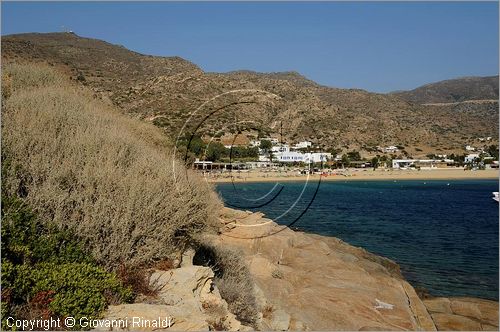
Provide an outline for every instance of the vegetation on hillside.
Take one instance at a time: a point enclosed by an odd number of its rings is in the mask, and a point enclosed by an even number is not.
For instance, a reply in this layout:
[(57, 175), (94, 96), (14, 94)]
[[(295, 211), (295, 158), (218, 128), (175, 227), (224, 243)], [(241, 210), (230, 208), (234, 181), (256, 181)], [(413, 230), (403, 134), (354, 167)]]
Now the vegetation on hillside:
[[(337, 89), (319, 85), (295, 73), (274, 73), (268, 74), (245, 71), (222, 74), (203, 72), (195, 65), (177, 57), (158, 57), (139, 54), (118, 46), (94, 39), (83, 38), (71, 33), (54, 33), (50, 34), (24, 34), (2, 37), (2, 56), (4, 61), (20, 60), (27, 61), (47, 61), (68, 71), (73, 79), (81, 82), (96, 93), (109, 99), (116, 105), (135, 116), (150, 119), (175, 139), (185, 125), (197, 128), (196, 134), (201, 136), (230, 131), (237, 125), (258, 127), (270, 133), (282, 132), (284, 140), (291, 143), (306, 139), (326, 150), (330, 148), (341, 149), (343, 153), (355, 149), (365, 154), (369, 147), (388, 146), (401, 143), (409, 154), (422, 156), (430, 152), (442, 151), (447, 154), (462, 152), (465, 145), (477, 142), (477, 138), (492, 136), (497, 144), (498, 130), (498, 102), (466, 103), (447, 106), (426, 106), (409, 103), (393, 95), (376, 94), (354, 89)], [(469, 91), (478, 97), (498, 94), (498, 87), (487, 84), (463, 81), (460, 92), (451, 92), (461, 100)], [(268, 94), (253, 92), (220, 95), (232, 91), (264, 91)], [(215, 97), (220, 96), (199, 110), (200, 105)]]
[(247, 325), (256, 327), (259, 309), (255, 297), (253, 288), (252, 277), (247, 266), (242, 260), (239, 252), (226, 248), (208, 243), (201, 243), (198, 246), (194, 261), (195, 264), (211, 267), (215, 275), (215, 283), (218, 287), (222, 296), (228, 303), (230, 311), (243, 323)]
[(5, 183), (2, 189), (9, 195), (18, 195), (45, 220), (49, 220), (63, 230), (70, 230), (80, 236), (98, 263), (110, 268), (114, 268), (125, 262), (132, 265), (146, 264), (162, 259), (180, 249), (196, 233), (214, 227), (220, 202), (211, 189), (199, 178), (190, 174), (184, 167), (169, 156), (169, 149), (164, 137), (155, 127), (122, 116), (78, 88), (70, 86), (64, 79), (48, 67), (10, 65), (3, 70), (11, 82), (10, 95), (5, 101), (2, 113), (2, 157), (9, 162), (5, 171)]
[(251, 160), (252, 161), (258, 158), (259, 153), (259, 149), (255, 147), (234, 146), (230, 148), (226, 148), (221, 142), (213, 142), (206, 143), (198, 135), (190, 136), (188, 135), (178, 140), (177, 145), (179, 157), (185, 160), (189, 164), (197, 158), (208, 161), (217, 162), (230, 162)]
[(499, 96), (499, 76), (491, 76), (489, 77), (467, 77), (442, 81), (425, 85), (409, 91), (403, 91), (393, 92), (392, 94), (410, 102), (419, 103), (449, 103), (476, 100), (498, 100)]
[[(2, 84), (2, 318), (13, 316), (17, 319), (47, 317), (100, 317), (107, 305), (131, 301), (138, 294), (151, 295), (144, 269), (172, 261), (188, 246), (199, 246), (201, 235), (215, 232), (219, 225), (217, 219), (222, 204), (213, 190), (197, 175), (186, 169), (183, 162), (175, 160), (172, 155), (173, 147), (159, 129), (152, 125), (123, 116), (112, 107), (95, 98), (85, 89), (74, 85), (58, 72), (46, 66), (9, 64), (3, 68)], [(218, 264), (226, 266), (224, 274), (218, 274), (217, 284), (232, 311), (246, 324), (256, 324), (257, 314), (251, 277), (245, 264), (236, 253), (219, 257)]]
[[(98, 318), (108, 305), (131, 301), (134, 295), (129, 287), (125, 287), (115, 274), (106, 271), (95, 263), (94, 259), (84, 250), (84, 246), (69, 232), (60, 230), (52, 224), (43, 223), (19, 198), (2, 195), (1, 255), (2, 261), (2, 330), (12, 329), (12, 320), (8, 325), (7, 318), (12, 316), (16, 319), (36, 319), (54, 317), (73, 317), (78, 321), (81, 317)], [(81, 328), (78, 323), (73, 328)]]

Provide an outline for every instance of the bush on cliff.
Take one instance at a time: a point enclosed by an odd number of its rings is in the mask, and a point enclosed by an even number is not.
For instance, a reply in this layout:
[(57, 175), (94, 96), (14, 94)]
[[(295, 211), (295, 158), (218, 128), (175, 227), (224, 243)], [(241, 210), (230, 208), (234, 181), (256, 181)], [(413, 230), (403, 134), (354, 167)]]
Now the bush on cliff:
[(170, 156), (171, 146), (160, 131), (152, 125), (123, 116), (110, 106), (92, 97), (90, 93), (74, 86), (50, 68), (35, 66), (5, 65), (3, 77), (8, 78), (11, 91), (6, 94), (2, 109), (2, 160), (9, 160), (2, 189), (6, 194), (19, 196), (44, 220), (50, 221), (61, 230), (68, 230), (80, 237), (98, 263), (112, 270), (124, 263), (131, 265), (144, 265), (164, 258), (177, 251), (197, 233), (210, 230), (217, 224), (217, 213), (221, 202), (204, 181), (193, 175)]
[(215, 278), (214, 282), (219, 289), (221, 296), (225, 299), (228, 304), (229, 310), (244, 324), (257, 327), (258, 316), (259, 310), (255, 296), (253, 279), (247, 266), (242, 257), (237, 251), (206, 243), (200, 243), (198, 247), (196, 254), (193, 260), (194, 264), (207, 266), (211, 267), (215, 274)]
[(3, 195), (2, 200), (1, 251), (2, 265), (2, 330), (9, 329), (6, 319), (10, 316), (16, 319), (25, 319), (72, 316), (78, 320), (81, 316), (92, 317), (99, 317), (108, 304), (132, 301), (133, 297), (131, 289), (124, 286), (114, 274), (107, 272), (96, 265), (94, 261), (83, 249), (82, 245), (74, 235), (43, 223), (20, 199)]

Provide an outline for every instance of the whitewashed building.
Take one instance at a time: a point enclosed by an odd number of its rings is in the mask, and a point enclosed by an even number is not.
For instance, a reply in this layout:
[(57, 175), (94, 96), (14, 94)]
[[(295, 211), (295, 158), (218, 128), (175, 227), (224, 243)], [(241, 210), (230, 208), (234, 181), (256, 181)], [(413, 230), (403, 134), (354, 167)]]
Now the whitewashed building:
[(331, 153), (304, 153), (293, 151), (289, 151), (287, 152), (279, 152), (274, 155), (274, 159), (277, 161), (287, 163), (297, 162), (310, 163), (317, 163), (324, 162), (328, 161), (331, 157)]
[(470, 154), (466, 156), (464, 160), (466, 164), (467, 163), (472, 163), (475, 159), (479, 158), (479, 154)]
[(398, 148), (395, 146), (388, 146), (383, 149), (383, 152), (388, 153), (394, 153), (398, 151)]
[(312, 146), (312, 142), (308, 141), (302, 141), (300, 142), (296, 144), (295, 144), (293, 148), (296, 149), (302, 149), (307, 148)]
[[(278, 144), (273, 146), (272, 145), (271, 151), (273, 154), (278, 153), (285, 153), (290, 152), (290, 146), (287, 144)], [(263, 150), (262, 152), (264, 152)]]

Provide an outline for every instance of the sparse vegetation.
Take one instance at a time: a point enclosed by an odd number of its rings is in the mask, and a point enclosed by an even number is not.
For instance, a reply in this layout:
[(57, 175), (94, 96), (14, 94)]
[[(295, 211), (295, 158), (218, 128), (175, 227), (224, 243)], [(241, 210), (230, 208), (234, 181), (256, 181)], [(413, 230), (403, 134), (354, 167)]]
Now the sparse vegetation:
[(11, 79), (12, 93), (4, 103), (2, 111), (2, 161), (9, 160), (4, 170), (4, 184), (2, 189), (6, 194), (20, 196), (44, 220), (50, 221), (60, 229), (78, 234), (97, 262), (109, 268), (115, 268), (125, 262), (130, 265), (141, 265), (163, 259), (182, 247), (193, 235), (216, 225), (216, 215), (220, 202), (207, 185), (170, 157), (170, 146), (161, 132), (153, 126), (124, 117), (78, 88), (71, 85), (49, 67), (10, 65), (3, 69)]
[(194, 264), (207, 266), (211, 267), (215, 274), (215, 283), (219, 289), (221, 295), (227, 302), (230, 311), (244, 324), (256, 327), (258, 309), (254, 292), (254, 284), (250, 273), (240, 254), (236, 251), (225, 248), (204, 243), (199, 245), (194, 258)]
[(83, 316), (92, 317), (99, 317), (108, 304), (115, 304), (131, 301), (133, 297), (132, 289), (124, 286), (115, 274), (107, 272), (96, 264), (73, 234), (59, 230), (51, 224), (43, 223), (19, 198), (2, 195), (2, 202), (2, 320), (2, 330), (8, 329), (5, 319), (11, 315), (19, 319), (33, 319), (71, 316), (77, 319)]
[(277, 268), (272, 271), (272, 277), (278, 279), (283, 279), (284, 275), (282, 270), (278, 268)]
[[(159, 57), (142, 55), (102, 41), (80, 37), (74, 34), (51, 33), (47, 34), (26, 34), (2, 37), (2, 56), (4, 60), (47, 61), (71, 73), (75, 83), (86, 85), (110, 99), (126, 112), (142, 118), (149, 118), (163, 111), (164, 117), (152, 120), (175, 140), (184, 124), (196, 126), (203, 122), (196, 132), (201, 136), (205, 133), (235, 133), (240, 130), (234, 125), (235, 119), (251, 120), (253, 127), (259, 127), (258, 137), (262, 138), (277, 133), (277, 128), (272, 125), (283, 120), (284, 141), (293, 141), (297, 138), (313, 141), (321, 137), (321, 143), (328, 147), (344, 147), (343, 151), (389, 143), (404, 145), (409, 152), (413, 146), (419, 146), (426, 154), (431, 146), (448, 145), (463, 145), (461, 137), (482, 136), (493, 136), (498, 145), (498, 102), (470, 103), (433, 106), (419, 103), (457, 101), (468, 99), (498, 99), (498, 81), (495, 77), (447, 81), (431, 85), (431, 92), (428, 85), (414, 91), (398, 93), (399, 98), (392, 95), (375, 94), (358, 90), (334, 89), (319, 85), (298, 74), (293, 77), (282, 73), (266, 74), (247, 72), (221, 74), (205, 73), (195, 65), (178, 57)], [(202, 101), (235, 87), (247, 86), (251, 83), (253, 87), (273, 93), (282, 97), (269, 104), (258, 97), (254, 98), (256, 104), (235, 105), (203, 120), (214, 109), (247, 98), (242, 96), (226, 96), (213, 102), (186, 123), (187, 115), (197, 109)], [(84, 75), (85, 81), (76, 80), (80, 73)], [(408, 104), (403, 99), (418, 102)], [(33, 48), (23, 47), (28, 42)], [(176, 79), (162, 79), (166, 77), (176, 77)], [(238, 127), (250, 127), (247, 123)], [(459, 152), (455, 149), (446, 153)]]

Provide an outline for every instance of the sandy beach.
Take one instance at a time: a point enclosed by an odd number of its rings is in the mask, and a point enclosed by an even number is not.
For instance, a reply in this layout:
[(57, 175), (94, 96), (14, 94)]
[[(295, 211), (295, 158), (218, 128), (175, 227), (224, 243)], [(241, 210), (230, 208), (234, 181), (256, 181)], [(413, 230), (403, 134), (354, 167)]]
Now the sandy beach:
[[(317, 174), (309, 175), (309, 181), (319, 180), (321, 176), (321, 181), (348, 181), (371, 180), (448, 180), (471, 179), (492, 179), (499, 178), (499, 170), (493, 169), (472, 171), (461, 169), (442, 169), (416, 170), (382, 170), (362, 169), (351, 169), (347, 170), (338, 170), (332, 174), (322, 175)], [(304, 181), (308, 179), (308, 175), (299, 175), (297, 171), (279, 172), (267, 172), (255, 171), (239, 172), (235, 171), (230, 173), (216, 174), (205, 174), (205, 178), (210, 182), (215, 183), (240, 182), (271, 182), (294, 181)]]

